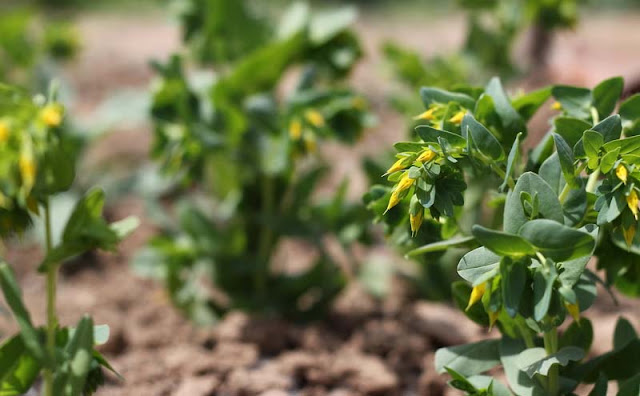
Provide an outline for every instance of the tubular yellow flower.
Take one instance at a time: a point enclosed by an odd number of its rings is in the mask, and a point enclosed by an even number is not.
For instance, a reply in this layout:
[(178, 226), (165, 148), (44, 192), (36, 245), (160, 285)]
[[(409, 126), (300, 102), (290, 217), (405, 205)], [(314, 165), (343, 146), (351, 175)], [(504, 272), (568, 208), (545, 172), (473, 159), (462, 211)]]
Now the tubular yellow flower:
[(8, 123), (5, 121), (0, 120), (0, 143), (4, 143), (5, 142), (9, 139), (9, 135), (10, 131)]
[(62, 107), (57, 104), (49, 104), (44, 107), (40, 112), (40, 118), (44, 124), (50, 127), (56, 127), (60, 125), (62, 121), (63, 114)]
[(632, 190), (626, 198), (627, 204), (629, 208), (632, 212), (634, 216), (635, 219), (638, 220), (638, 207), (639, 199), (637, 194), (635, 190)]
[(565, 307), (574, 320), (579, 323), (580, 321), (580, 310), (578, 305), (576, 304), (566, 303), (565, 301)]
[(20, 173), (24, 187), (28, 190), (32, 188), (35, 182), (36, 170), (36, 165), (31, 154), (22, 153), (19, 159), (19, 167)]
[(493, 327), (499, 316), (499, 311), (495, 311), (497, 312), (489, 312), (490, 325), (489, 330), (490, 332)]
[(627, 183), (628, 174), (628, 170), (627, 169), (624, 165), (620, 164), (616, 168), (615, 172), (617, 177), (625, 184)]
[(637, 225), (633, 224), (628, 228), (626, 230), (623, 226), (622, 232), (627, 246), (631, 246), (632, 243), (636, 233), (636, 226)]
[(486, 283), (483, 283), (473, 287), (468, 304), (468, 305), (465, 310), (468, 310), (476, 303), (481, 299), (484, 294), (486, 289), (485, 284)]
[(316, 110), (309, 110), (305, 112), (305, 117), (310, 124), (317, 128), (321, 128), (325, 126), (325, 122), (324, 118), (321, 113)]
[(288, 132), (289, 130), (289, 135), (291, 139), (295, 141), (299, 140), (302, 135), (302, 124), (299, 120), (295, 119), (290, 122)]
[(434, 119), (434, 112), (436, 111), (437, 107), (433, 107), (429, 109), (418, 115), (412, 118), (415, 120), (426, 120), (428, 121)]
[(551, 105), (552, 110), (556, 110), (558, 111), (562, 109), (562, 106), (560, 102), (556, 101)]
[(436, 157), (436, 152), (428, 148), (427, 149), (423, 151), (417, 159), (419, 161), (423, 163), (425, 163), (430, 161)]
[(415, 236), (419, 230), (423, 222), (424, 216), (424, 209), (422, 208), (421, 207), (415, 215), (410, 213), (410, 225), (413, 237), (414, 236)]
[(306, 150), (310, 153), (314, 153), (316, 151), (317, 147), (316, 139), (314, 134), (309, 131), (306, 131), (308, 132), (304, 134), (304, 142)]
[(415, 180), (410, 178), (409, 177), (408, 172), (406, 172), (402, 179), (399, 182), (392, 193), (385, 213), (398, 204), (401, 200), (401, 194), (412, 186)]
[(458, 125), (461, 123), (464, 116), (465, 115), (465, 111), (459, 111), (459, 112), (455, 114), (452, 118), (449, 119), (449, 122)]
[(407, 165), (409, 165), (410, 161), (410, 157), (403, 157), (398, 160), (387, 170), (383, 176), (405, 169)]

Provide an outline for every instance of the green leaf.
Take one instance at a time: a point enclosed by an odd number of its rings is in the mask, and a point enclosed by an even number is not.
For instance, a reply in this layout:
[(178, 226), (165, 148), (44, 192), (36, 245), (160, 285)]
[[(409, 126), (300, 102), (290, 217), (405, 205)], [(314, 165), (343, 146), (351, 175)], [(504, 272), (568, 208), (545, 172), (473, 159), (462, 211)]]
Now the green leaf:
[(485, 93), (490, 96), (493, 100), (496, 112), (497, 112), (502, 122), (502, 127), (503, 131), (501, 140), (504, 145), (508, 147), (513, 143), (518, 133), (522, 133), (526, 136), (527, 129), (526, 124), (518, 112), (513, 107), (508, 97), (503, 88), (499, 78), (495, 77), (490, 80), (485, 89)]
[(620, 384), (619, 389), (617, 396), (636, 396), (640, 394), (640, 373), (627, 380), (626, 380)]
[(604, 144), (603, 148), (608, 152), (620, 148), (620, 154), (623, 155), (629, 154), (635, 152), (640, 149), (640, 136), (633, 136), (628, 138), (616, 140), (611, 141)]
[(507, 260), (503, 259), (501, 266), (502, 283), (501, 282), (504, 307), (507, 313), (511, 318), (515, 318), (519, 310), (520, 302), (527, 277), (527, 271), (525, 266), (523, 263), (519, 262), (508, 263)]
[(458, 274), (464, 279), (474, 285), (484, 282), (497, 274), (499, 269), (500, 257), (484, 247), (479, 247), (465, 254), (460, 260), (457, 267)]
[(552, 88), (552, 94), (558, 102), (560, 102), (564, 111), (572, 117), (583, 119), (587, 119), (591, 116), (589, 110), (591, 105), (592, 99), (591, 91), (589, 89), (570, 86), (558, 85)]
[(473, 98), (465, 94), (446, 91), (438, 88), (428, 87), (424, 87), (420, 89), (420, 95), (425, 106), (427, 109), (432, 104), (436, 103), (445, 104), (445, 105), (451, 102), (459, 103), (463, 107), (467, 109), (473, 109), (475, 106), (475, 102)]
[(94, 342), (93, 337), (94, 331), (93, 320), (89, 317), (85, 316), (80, 321), (64, 350), (65, 361), (63, 370), (58, 372), (55, 378), (54, 385), (54, 391), (56, 395), (76, 396), (81, 394), (88, 374), (91, 368), (91, 364), (93, 359), (93, 348)]
[(416, 130), (420, 138), (425, 142), (438, 143), (438, 138), (444, 138), (452, 147), (456, 147), (460, 148), (465, 147), (467, 143), (465, 139), (461, 136), (447, 131), (440, 130), (424, 125), (416, 126)]
[(552, 366), (557, 365), (566, 366), (571, 361), (579, 361), (585, 356), (584, 351), (580, 348), (572, 346), (568, 346), (561, 349), (557, 352), (547, 356), (545, 348), (531, 348), (520, 353), (517, 359), (518, 366), (521, 370), (525, 371), (531, 379), (537, 374), (547, 376)]
[(591, 129), (599, 133), (603, 136), (605, 142), (609, 142), (615, 140), (620, 139), (622, 128), (621, 119), (619, 115), (615, 114), (608, 117), (600, 122)]
[(492, 377), (484, 375), (475, 375), (477, 376), (472, 376), (467, 379), (472, 385), (478, 389), (483, 390), (489, 390), (490, 387), (492, 391), (487, 393), (488, 396), (512, 396), (512, 394), (506, 386)]
[(611, 351), (590, 360), (570, 370), (566, 375), (582, 382), (595, 382), (601, 373), (609, 379), (618, 381), (630, 379), (640, 371), (640, 359), (636, 359), (640, 354), (640, 339), (636, 339), (626, 344), (622, 349)]
[(613, 342), (614, 350), (619, 350), (625, 347), (626, 345), (634, 340), (638, 339), (638, 335), (633, 326), (626, 318), (620, 317), (617, 322), (614, 333), (614, 338)]
[(399, 152), (418, 152), (422, 150), (423, 148), (428, 147), (428, 143), (412, 142), (399, 142), (394, 144), (394, 148)]
[(585, 154), (588, 159), (588, 167), (591, 169), (596, 169), (598, 165), (599, 159), (599, 152), (604, 144), (604, 140), (603, 136), (599, 132), (588, 130), (584, 132), (582, 140), (584, 150)]
[(462, 134), (471, 133), (472, 141), (481, 153), (495, 161), (501, 161), (504, 157), (504, 152), (500, 143), (485, 126), (480, 123), (470, 114), (466, 114), (462, 120)]
[(548, 100), (551, 95), (552, 86), (548, 86), (538, 90), (530, 92), (513, 100), (511, 104), (524, 120), (528, 121), (544, 103)]
[(520, 160), (521, 154), (520, 141), (522, 137), (522, 133), (519, 133), (514, 141), (511, 149), (508, 156), (506, 169), (505, 176), (504, 180), (499, 189), (503, 191), (507, 189), (508, 183), (509, 178), (511, 178), (514, 172), (516, 167)]
[(499, 346), (500, 359), (506, 375), (510, 387), (517, 396), (544, 396), (548, 393), (540, 386), (538, 382), (532, 379), (524, 372), (519, 369), (517, 363), (518, 357), (521, 352), (527, 349), (525, 343), (519, 339), (512, 339), (507, 337), (503, 337)]
[(555, 132), (563, 137), (572, 148), (582, 137), (585, 131), (591, 129), (592, 125), (585, 121), (577, 118), (561, 116), (554, 119)]
[(607, 396), (608, 381), (606, 377), (607, 376), (605, 376), (601, 374), (598, 378), (598, 379), (595, 385), (591, 391), (588, 396)]
[(5, 396), (21, 395), (27, 393), (36, 379), (40, 371), (41, 366), (35, 358), (30, 354), (25, 345), (22, 337), (18, 334), (4, 341), (0, 346), (0, 395)]
[(6, 301), (13, 313), (21, 331), (21, 336), (25, 346), (30, 353), (40, 362), (44, 362), (46, 355), (43, 346), (40, 342), (36, 329), (33, 327), (30, 316), (22, 300), (21, 293), (16, 280), (10, 268), (5, 262), (0, 265), (0, 284)]
[(593, 90), (593, 105), (596, 109), (601, 119), (602, 118), (608, 116), (614, 109), (622, 93), (624, 85), (624, 81), (622, 77), (614, 77), (603, 81), (596, 86)]
[(588, 233), (577, 230), (554, 221), (546, 219), (536, 219), (528, 222), (523, 225), (517, 233), (538, 249), (541, 253), (557, 262), (586, 256), (591, 254), (595, 246), (595, 239)]
[(619, 152), (620, 152), (620, 148), (616, 148), (616, 149), (607, 153), (602, 157), (600, 165), (600, 169), (602, 173), (609, 173), (613, 167), (618, 158)]
[(553, 289), (553, 285), (557, 275), (544, 272), (541, 268), (534, 273), (534, 281), (533, 285), (534, 297), (534, 318), (538, 323), (543, 319), (549, 310)]
[(562, 207), (555, 192), (547, 182), (538, 175), (532, 172), (526, 172), (519, 178), (513, 191), (509, 193), (505, 206), (504, 217), (504, 232), (516, 234), (522, 225), (529, 221), (529, 217), (525, 212), (520, 199), (521, 192), (526, 192), (532, 196), (537, 196), (539, 203), (539, 212), (544, 218), (554, 220), (560, 223), (564, 221), (564, 215)]
[(577, 283), (584, 271), (591, 257), (592, 256), (586, 256), (578, 258), (572, 260), (568, 260), (561, 263), (561, 267), (562, 271), (559, 276), (559, 280), (563, 283), (562, 284), (570, 288)]
[(558, 134), (554, 133), (553, 136), (555, 143), (559, 160), (564, 176), (566, 182), (574, 189), (579, 188), (576, 178), (574, 164), (574, 159), (572, 151), (570, 147), (564, 139)]
[(546, 159), (542, 164), (539, 170), (538, 175), (545, 181), (546, 181), (553, 190), (556, 195), (560, 194), (563, 188), (566, 183), (565, 183), (559, 158), (557, 153), (554, 153)]
[(519, 236), (489, 229), (475, 224), (472, 228), (472, 233), (480, 243), (488, 249), (500, 255), (514, 257), (520, 257), (530, 255), (534, 255), (536, 252), (535, 248), (523, 238)]
[(498, 350), (499, 340), (486, 340), (474, 343), (438, 349), (435, 355), (435, 365), (437, 372), (442, 373), (448, 368), (454, 370), (464, 376), (470, 376), (482, 373), (489, 370), (499, 364), (499, 355)]
[(589, 351), (593, 340), (593, 327), (590, 320), (587, 318), (581, 318), (579, 322), (572, 322), (570, 326), (562, 333), (559, 339), (559, 348), (574, 346), (580, 348), (585, 351)]
[(410, 251), (406, 255), (406, 257), (414, 257), (423, 254), (446, 250), (450, 248), (462, 245), (465, 245), (475, 240), (475, 237), (471, 236), (465, 237), (457, 237), (449, 239), (428, 244)]
[(625, 123), (630, 123), (640, 118), (640, 93), (637, 93), (623, 101), (620, 105), (619, 110), (619, 114), (622, 119)]

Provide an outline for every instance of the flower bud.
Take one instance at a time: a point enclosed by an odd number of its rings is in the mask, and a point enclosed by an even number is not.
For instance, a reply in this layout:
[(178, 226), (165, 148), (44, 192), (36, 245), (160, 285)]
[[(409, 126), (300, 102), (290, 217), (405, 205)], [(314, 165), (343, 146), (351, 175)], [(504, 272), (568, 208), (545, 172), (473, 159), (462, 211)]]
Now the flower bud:
[(424, 210), (421, 206), (415, 214), (411, 213), (410, 214), (410, 225), (413, 237), (414, 236), (415, 236), (419, 230), (423, 222), (424, 216)]
[(299, 120), (295, 119), (290, 122), (288, 131), (289, 135), (292, 140), (296, 141), (300, 139), (302, 135), (302, 124)]
[(638, 196), (635, 190), (632, 190), (626, 198), (627, 204), (629, 208), (632, 212), (634, 216), (635, 219), (638, 220), (638, 205), (639, 201)]
[(23, 186), (29, 191), (33, 186), (35, 182), (36, 170), (36, 165), (33, 159), (32, 154), (28, 153), (22, 153), (19, 158), (19, 167), (20, 173), (22, 180)]
[(556, 101), (553, 104), (552, 102), (551, 109), (554, 110), (558, 111), (562, 110), (562, 106), (560, 102)]
[(427, 147), (420, 155), (417, 159), (417, 161), (424, 163), (428, 162), (435, 158), (437, 154), (432, 150), (428, 148)]
[(619, 164), (616, 169), (615, 172), (617, 177), (625, 184), (627, 183), (628, 174), (628, 170), (627, 169), (623, 164)]
[(408, 172), (406, 172), (402, 179), (398, 183), (392, 193), (385, 213), (395, 206), (401, 201), (402, 197), (402, 193), (409, 189), (413, 184), (415, 180), (410, 178)]
[(628, 228), (624, 228), (623, 226), (622, 230), (623, 236), (627, 245), (627, 246), (631, 246), (632, 243), (636, 233), (636, 226), (637, 225), (633, 224)]
[(63, 115), (63, 111), (62, 107), (58, 104), (47, 104), (40, 112), (40, 118), (44, 124), (50, 127), (56, 127), (61, 124)]
[(418, 115), (413, 118), (415, 120), (424, 120), (429, 121), (434, 119), (434, 114), (437, 109), (437, 107), (433, 107), (429, 109)]
[(580, 310), (578, 305), (565, 302), (565, 307), (570, 315), (572, 316), (575, 321), (579, 323), (580, 321)]
[(7, 142), (9, 138), (10, 131), (8, 122), (4, 121), (5, 120), (0, 120), (0, 144), (3, 143)]
[(412, 161), (411, 162), (411, 157), (403, 157), (398, 160), (387, 170), (383, 176), (405, 169)]
[(449, 123), (450, 122), (457, 125), (461, 124), (465, 114), (465, 111), (460, 110), (462, 111), (457, 112), (453, 117), (449, 119)]

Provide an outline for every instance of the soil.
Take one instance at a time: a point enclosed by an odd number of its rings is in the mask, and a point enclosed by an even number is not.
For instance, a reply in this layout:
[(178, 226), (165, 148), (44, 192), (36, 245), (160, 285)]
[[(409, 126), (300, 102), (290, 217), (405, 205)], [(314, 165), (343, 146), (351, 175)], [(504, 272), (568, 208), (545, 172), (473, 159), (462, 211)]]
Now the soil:
[[(446, 378), (434, 372), (433, 359), (436, 348), (498, 336), (468, 322), (458, 310), (448, 305), (415, 300), (401, 281), (395, 280), (389, 298), (376, 300), (354, 283), (336, 301), (329, 316), (323, 321), (303, 325), (272, 318), (258, 318), (232, 311), (215, 327), (199, 328), (186, 321), (171, 305), (161, 286), (135, 276), (127, 265), (133, 255), (156, 230), (147, 220), (143, 200), (132, 196), (110, 203), (110, 217), (116, 219), (135, 214), (142, 219), (142, 227), (123, 244), (118, 254), (90, 254), (72, 271), (65, 271), (60, 278), (58, 305), (62, 324), (74, 324), (82, 313), (91, 313), (97, 323), (107, 323), (111, 328), (111, 340), (101, 349), (126, 380), (122, 382), (111, 376), (97, 395), (165, 395), (188, 396), (223, 395), (301, 396), (410, 395), (457, 395), (446, 386)], [(75, 109), (85, 121), (91, 118), (100, 102), (120, 89), (146, 89), (152, 76), (147, 64), (149, 58), (163, 58), (178, 46), (178, 33), (163, 15), (89, 15), (79, 16), (78, 23), (85, 45), (80, 58), (66, 69), (66, 76), (76, 91)], [(400, 40), (427, 53), (457, 46), (463, 36), (442, 35), (441, 31), (457, 32), (463, 21), (456, 19), (437, 20), (425, 25), (419, 18), (395, 19), (376, 14), (364, 16), (357, 28), (362, 31), (369, 58), (355, 71), (355, 82), (371, 100), (381, 122), (360, 143), (353, 164), (344, 163), (332, 178), (342, 180), (361, 155), (379, 153), (405, 134), (404, 122), (387, 104), (391, 83), (377, 49), (385, 37)], [(640, 59), (634, 56), (640, 36), (637, 26), (640, 14), (601, 18), (590, 17), (575, 33), (562, 33), (551, 53), (546, 80), (591, 85), (607, 75), (621, 74), (629, 76), (640, 70)], [(147, 125), (121, 125), (99, 140), (90, 152), (90, 162), (106, 162), (125, 157), (141, 165), (146, 162), (150, 132)], [(41, 253), (33, 244), (10, 244), (7, 260), (14, 265), (35, 323), (44, 323), (44, 279), (34, 271)], [(589, 313), (595, 328), (594, 350), (601, 353), (609, 347), (616, 318), (620, 313), (640, 325), (640, 303), (623, 298), (617, 307), (602, 292), (596, 306)], [(16, 328), (9, 316), (0, 316), (0, 336)], [(357, 198), (365, 188), (363, 179), (356, 176), (351, 193)], [(344, 158), (342, 148), (326, 147), (327, 155)], [(612, 30), (623, 32), (612, 46)]]

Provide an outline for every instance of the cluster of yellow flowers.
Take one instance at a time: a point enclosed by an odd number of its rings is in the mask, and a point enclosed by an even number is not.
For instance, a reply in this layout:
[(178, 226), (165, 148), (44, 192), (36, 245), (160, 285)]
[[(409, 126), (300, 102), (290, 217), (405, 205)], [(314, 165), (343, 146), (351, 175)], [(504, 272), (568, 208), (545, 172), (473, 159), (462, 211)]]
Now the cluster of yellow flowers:
[(290, 139), (294, 142), (298, 142), (302, 139), (304, 143), (305, 147), (308, 152), (315, 152), (317, 145), (314, 129), (317, 130), (325, 127), (326, 125), (325, 119), (321, 113), (315, 109), (306, 110), (303, 117), (295, 117), (290, 121), (288, 130)]
[[(439, 104), (431, 104), (427, 110), (420, 114), (414, 117), (414, 120), (419, 121), (417, 120), (431, 121), (435, 123), (441, 122), (446, 110), (446, 106)], [(466, 109), (461, 109), (455, 113), (448, 121), (453, 124), (460, 125), (466, 113)]]

